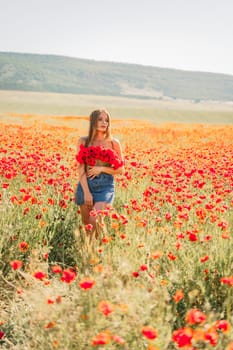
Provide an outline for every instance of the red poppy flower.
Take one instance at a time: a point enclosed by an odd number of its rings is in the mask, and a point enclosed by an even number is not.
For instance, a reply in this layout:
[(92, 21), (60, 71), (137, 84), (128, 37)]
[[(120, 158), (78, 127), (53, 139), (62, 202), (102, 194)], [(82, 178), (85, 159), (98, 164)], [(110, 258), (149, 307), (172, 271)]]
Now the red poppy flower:
[(184, 295), (183, 291), (181, 290), (177, 290), (175, 294), (173, 296), (173, 300), (177, 303), (181, 300), (183, 299)]
[(190, 324), (201, 324), (205, 322), (206, 320), (206, 316), (203, 312), (198, 309), (192, 309), (188, 311), (186, 315), (186, 322), (188, 322)]
[(132, 272), (133, 277), (137, 278), (139, 275), (140, 274), (136, 271), (134, 272)]
[(223, 277), (219, 280), (224, 284), (226, 284), (230, 286), (233, 286), (233, 276), (228, 276), (230, 277)]
[(209, 260), (209, 256), (207, 255), (200, 258), (201, 263), (202, 262), (207, 262), (205, 261)]
[(23, 266), (23, 262), (19, 260), (15, 260), (10, 262), (10, 266), (11, 266), (13, 270), (16, 270), (22, 267)]
[(125, 340), (121, 337), (117, 335), (112, 335), (111, 338), (115, 343), (123, 345), (121, 344), (125, 344)]
[(185, 328), (181, 328), (173, 332), (172, 336), (172, 340), (177, 343), (178, 347), (185, 347), (193, 345), (191, 343), (191, 341), (193, 336), (193, 332), (191, 328), (187, 327), (183, 327)]
[(153, 327), (149, 326), (144, 326), (143, 328), (142, 326), (141, 333), (148, 339), (153, 339), (157, 338), (157, 332)]
[(61, 278), (60, 277), (61, 281), (62, 281), (68, 284), (75, 280), (76, 276), (76, 274), (73, 270), (69, 269), (64, 269), (66, 270), (63, 270)]
[(92, 224), (89, 224), (85, 225), (86, 232), (87, 231), (91, 231), (93, 229), (93, 225)]
[(101, 301), (98, 305), (98, 310), (101, 312), (107, 317), (114, 311), (114, 307), (110, 302), (106, 301)]
[(85, 278), (81, 281), (80, 281), (79, 285), (81, 288), (85, 290), (90, 289), (94, 286), (96, 282), (94, 282), (96, 281), (88, 278)]
[(207, 331), (204, 335), (205, 340), (206, 340), (213, 346), (215, 346), (217, 344), (218, 338), (218, 333), (214, 330), (211, 329)]
[(93, 347), (94, 346), (105, 345), (109, 343), (111, 339), (111, 336), (109, 332), (102, 332), (98, 334), (93, 338), (91, 343)]
[(123, 161), (119, 159), (118, 155), (117, 154), (114, 150), (110, 149), (106, 149), (105, 147), (101, 146), (93, 146), (85, 147), (84, 145), (80, 145), (80, 149), (78, 154), (76, 155), (76, 159), (80, 164), (84, 164), (84, 163), (89, 165), (92, 166), (96, 165), (97, 161), (100, 161), (104, 163), (108, 163), (106, 165), (112, 166), (115, 170), (123, 166)]
[(5, 335), (4, 332), (0, 331), (0, 340), (3, 339), (4, 335)]
[(22, 252), (27, 252), (27, 251), (29, 247), (28, 243), (24, 241), (23, 241), (19, 243), (19, 250)]
[(61, 266), (57, 265), (55, 265), (51, 267), (52, 272), (56, 274), (58, 274), (62, 273), (62, 269)]
[(215, 328), (223, 332), (224, 333), (228, 332), (230, 329), (230, 323), (226, 320), (218, 320), (215, 325)]
[(42, 271), (37, 271), (32, 275), (37, 279), (42, 280), (48, 276)]

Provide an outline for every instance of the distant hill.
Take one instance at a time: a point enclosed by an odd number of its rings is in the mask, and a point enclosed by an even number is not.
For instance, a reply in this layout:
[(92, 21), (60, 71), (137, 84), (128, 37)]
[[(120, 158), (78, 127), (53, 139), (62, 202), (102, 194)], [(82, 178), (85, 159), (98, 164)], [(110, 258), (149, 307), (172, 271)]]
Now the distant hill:
[(0, 90), (15, 90), (34, 91), (55, 92), (115, 96), (122, 96), (142, 98), (162, 99), (165, 98), (193, 100), (197, 102), (201, 100), (208, 100), (229, 101), (233, 101), (233, 76), (229, 75), (212, 73), (186, 71), (123, 63), (106, 62), (52, 55), (28, 54), (0, 52)]

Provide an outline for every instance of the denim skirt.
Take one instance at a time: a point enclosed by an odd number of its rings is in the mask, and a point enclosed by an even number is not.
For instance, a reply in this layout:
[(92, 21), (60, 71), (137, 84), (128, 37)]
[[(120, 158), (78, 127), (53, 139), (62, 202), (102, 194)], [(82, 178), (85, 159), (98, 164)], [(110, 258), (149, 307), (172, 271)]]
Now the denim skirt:
[[(112, 175), (104, 173), (101, 173), (101, 174), (92, 179), (88, 178), (87, 179), (89, 189), (93, 197), (93, 201), (94, 203), (99, 202), (112, 203), (114, 199), (115, 188), (114, 183), (114, 179)], [(75, 194), (75, 203), (78, 205), (83, 205), (84, 203), (84, 193), (81, 185), (79, 181)]]

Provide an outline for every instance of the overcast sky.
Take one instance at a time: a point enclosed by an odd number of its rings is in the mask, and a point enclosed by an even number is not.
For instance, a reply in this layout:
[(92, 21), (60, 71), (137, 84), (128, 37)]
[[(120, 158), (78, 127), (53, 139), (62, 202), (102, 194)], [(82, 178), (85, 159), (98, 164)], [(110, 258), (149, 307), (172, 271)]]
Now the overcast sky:
[(0, 0), (0, 51), (53, 54), (106, 61), (135, 63), (154, 66), (174, 68), (186, 70), (215, 72), (233, 74), (233, 0)]

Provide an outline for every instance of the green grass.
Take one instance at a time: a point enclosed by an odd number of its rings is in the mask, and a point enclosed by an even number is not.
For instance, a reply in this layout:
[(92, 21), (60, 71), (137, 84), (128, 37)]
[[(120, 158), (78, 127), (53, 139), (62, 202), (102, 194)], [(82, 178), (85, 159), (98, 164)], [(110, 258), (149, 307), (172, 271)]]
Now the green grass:
[(158, 123), (170, 122), (181, 123), (201, 123), (224, 124), (233, 124), (233, 105), (225, 103), (194, 103), (190, 101), (153, 100), (143, 99), (133, 99), (122, 97), (114, 97), (104, 96), (49, 93), (26, 92), (16, 91), (0, 91), (0, 113), (2, 121), (7, 113), (18, 114), (29, 114), (55, 116), (72, 116), (89, 115), (91, 111), (97, 108), (106, 107), (114, 119), (138, 119), (149, 120)]
[[(218, 330), (218, 340), (215, 347), (204, 339), (198, 340), (194, 336), (192, 349), (221, 350), (231, 350), (228, 346), (233, 338), (233, 288), (221, 282), (221, 278), (232, 276), (233, 247), (232, 180), (232, 126), (171, 128), (138, 123), (142, 128), (121, 127), (121, 135), (125, 143), (126, 172), (116, 177), (116, 194), (113, 210), (104, 215), (106, 226), (102, 233), (104, 240), (95, 240), (95, 251), (91, 252), (86, 240), (86, 234), (73, 198), (78, 175), (74, 160), (74, 150), (77, 140), (77, 130), (56, 128), (33, 128), (14, 125), (3, 125), (1, 138), (2, 156), (0, 171), (1, 190), (0, 197), (0, 330), (5, 336), (0, 341), (1, 350), (102, 350), (178, 350), (172, 338), (172, 334), (183, 327), (201, 330), (204, 334), (220, 320), (226, 320), (232, 327), (225, 333)], [(52, 265), (59, 265), (64, 272), (69, 268), (75, 269), (77, 274), (71, 284), (60, 280), (61, 275), (52, 272)], [(206, 315), (206, 322), (191, 324), (186, 318), (187, 313), (197, 308)], [(93, 343), (97, 336), (104, 332), (112, 336), (107, 345), (96, 347)], [(150, 326), (157, 330), (158, 337), (152, 341), (141, 334), (143, 326)], [(113, 312), (107, 316), (102, 313), (99, 306), (102, 301), (113, 305)], [(96, 282), (91, 289), (83, 290), (80, 284), (86, 277)], [(19, 270), (13, 271), (9, 262), (19, 260), (24, 264)], [(47, 277), (39, 280), (33, 276), (38, 271), (46, 273)], [(181, 289), (184, 297), (177, 303), (173, 297)], [(121, 346), (115, 340), (118, 335), (126, 341)], [(20, 249), (22, 242), (28, 243), (28, 249)], [(207, 260), (200, 260), (207, 255)], [(134, 272), (139, 272), (136, 278)]]

